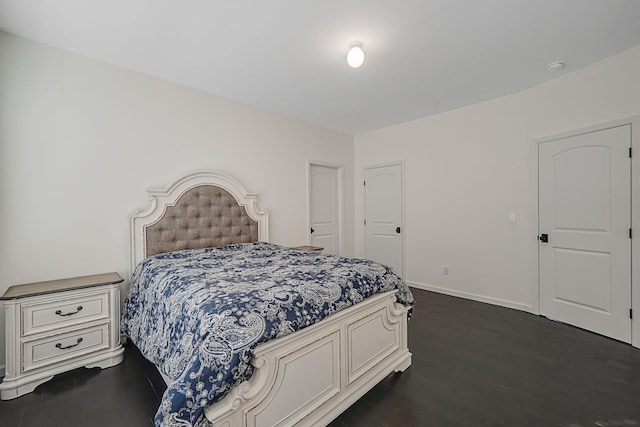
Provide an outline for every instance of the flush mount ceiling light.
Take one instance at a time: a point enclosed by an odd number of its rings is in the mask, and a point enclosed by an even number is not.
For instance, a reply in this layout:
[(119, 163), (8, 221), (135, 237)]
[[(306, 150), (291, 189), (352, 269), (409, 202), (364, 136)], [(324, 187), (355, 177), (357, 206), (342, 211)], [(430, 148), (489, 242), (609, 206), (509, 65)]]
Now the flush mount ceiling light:
[(355, 68), (359, 68), (364, 62), (365, 57), (364, 52), (362, 48), (363, 44), (359, 41), (355, 41), (349, 44), (349, 49), (347, 56), (347, 62), (350, 67)]
[(562, 61), (555, 61), (550, 63), (549, 62), (546, 67), (549, 72), (553, 72), (558, 70), (564, 67), (565, 63)]

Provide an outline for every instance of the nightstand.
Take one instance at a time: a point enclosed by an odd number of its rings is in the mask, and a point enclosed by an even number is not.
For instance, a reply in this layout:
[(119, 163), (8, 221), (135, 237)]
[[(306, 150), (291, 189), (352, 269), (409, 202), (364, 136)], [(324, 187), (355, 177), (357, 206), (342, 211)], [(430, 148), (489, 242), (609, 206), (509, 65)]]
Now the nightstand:
[(6, 375), (0, 386), (0, 398), (6, 401), (34, 391), (36, 386), (51, 379), (54, 375), (83, 366), (106, 368), (119, 364), (123, 359), (124, 350), (120, 342), (120, 284), (123, 280), (116, 272), (97, 275), (11, 286), (0, 299), (6, 320)]
[(322, 247), (305, 245), (303, 246), (298, 246), (293, 249), (296, 249), (306, 251), (321, 251), (325, 248)]

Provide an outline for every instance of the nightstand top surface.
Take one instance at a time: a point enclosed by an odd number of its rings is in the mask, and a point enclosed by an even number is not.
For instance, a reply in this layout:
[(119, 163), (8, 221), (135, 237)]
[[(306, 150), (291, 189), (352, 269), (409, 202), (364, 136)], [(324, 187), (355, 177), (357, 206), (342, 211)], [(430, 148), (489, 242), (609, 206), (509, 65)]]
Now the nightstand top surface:
[(324, 249), (323, 247), (307, 245), (303, 245), (305, 246), (298, 246), (294, 248), (296, 249), (306, 251), (321, 251)]
[(113, 272), (100, 274), (48, 281), (17, 285), (9, 287), (0, 300), (9, 300), (46, 294), (65, 291), (123, 282), (123, 280), (118, 273)]

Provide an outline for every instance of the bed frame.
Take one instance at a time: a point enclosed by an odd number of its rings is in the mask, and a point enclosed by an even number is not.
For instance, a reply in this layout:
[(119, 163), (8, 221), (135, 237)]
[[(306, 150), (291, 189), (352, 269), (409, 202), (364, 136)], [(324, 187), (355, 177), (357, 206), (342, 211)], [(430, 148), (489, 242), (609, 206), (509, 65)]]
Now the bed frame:
[[(395, 291), (373, 296), (316, 324), (283, 338), (257, 346), (252, 363), (256, 370), (250, 380), (237, 386), (223, 399), (207, 407), (204, 415), (217, 427), (250, 427), (304, 425), (326, 425), (390, 373), (403, 371), (411, 365), (411, 354), (407, 347), (407, 308), (396, 302)], [(143, 212), (135, 211), (131, 216), (131, 271), (146, 256), (173, 250), (218, 246), (225, 244), (268, 240), (268, 213), (256, 207), (257, 195), (246, 192), (238, 182), (226, 174), (212, 171), (197, 171), (188, 174), (162, 189), (149, 190), (149, 207)], [(163, 375), (168, 384), (172, 381)]]

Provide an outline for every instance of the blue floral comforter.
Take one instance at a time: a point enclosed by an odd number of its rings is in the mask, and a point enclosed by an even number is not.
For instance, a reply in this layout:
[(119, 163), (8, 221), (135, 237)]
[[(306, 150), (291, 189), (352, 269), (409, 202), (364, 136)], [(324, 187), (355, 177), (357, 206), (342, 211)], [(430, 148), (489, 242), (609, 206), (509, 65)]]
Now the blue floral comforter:
[(121, 329), (149, 360), (173, 380), (166, 391), (155, 417), (155, 426), (192, 426), (206, 422), (202, 412), (207, 405), (223, 398), (232, 387), (251, 377), (253, 369), (249, 361), (258, 343), (285, 336), (321, 320), (331, 314), (361, 301), (374, 293), (397, 289), (397, 300), (408, 307), (413, 305), (413, 297), (407, 285), (388, 267), (368, 260), (347, 258), (287, 248), (267, 243), (253, 243), (167, 253), (147, 258), (139, 264), (133, 274), (122, 317)]

